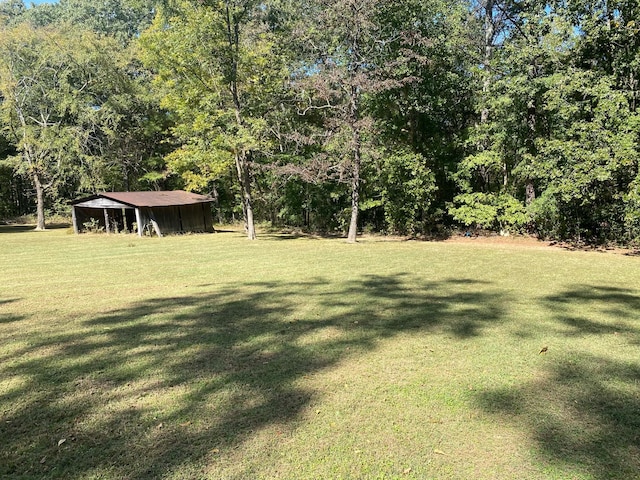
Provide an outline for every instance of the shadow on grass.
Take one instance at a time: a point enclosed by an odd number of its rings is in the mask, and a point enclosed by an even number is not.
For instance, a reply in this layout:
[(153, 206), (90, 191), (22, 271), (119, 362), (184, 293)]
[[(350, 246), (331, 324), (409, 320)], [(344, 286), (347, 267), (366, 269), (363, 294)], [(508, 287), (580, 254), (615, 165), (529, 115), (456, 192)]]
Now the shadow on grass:
[(18, 301), (20, 299), (14, 298), (4, 299), (0, 298), (0, 306)]
[[(29, 224), (0, 224), (0, 234), (5, 233), (18, 233), (30, 231), (31, 232), (36, 231), (36, 226)], [(66, 229), (71, 227), (71, 225), (67, 223), (52, 223), (46, 225), (46, 230)]]
[(346, 239), (346, 235), (341, 232), (313, 232), (299, 231), (277, 230), (261, 232), (258, 236), (262, 239), (281, 241), (304, 239), (316, 240), (321, 239)]
[[(632, 290), (605, 287), (577, 286), (561, 294), (548, 297), (544, 303), (553, 314), (557, 323), (557, 331), (568, 339), (566, 351), (545, 357), (544, 374), (536, 380), (517, 388), (482, 391), (478, 399), (481, 408), (525, 428), (538, 445), (543, 462), (582, 473), (586, 478), (603, 479), (640, 479), (640, 362), (626, 361), (571, 349), (571, 339), (590, 335), (603, 340), (609, 335), (618, 340), (618, 348), (635, 348), (640, 342), (640, 296)], [(618, 320), (607, 324), (601, 319), (611, 315)], [(589, 318), (575, 313), (588, 312)]]
[[(503, 316), (504, 296), (470, 280), (419, 284), (409, 275), (370, 276), (342, 284), (329, 283), (321, 279), (296, 284), (264, 283), (247, 285), (197, 295), (150, 299), (87, 321), (83, 331), (30, 339), (11, 361), (0, 365), (0, 376), (15, 379), (15, 385), (0, 397), (0, 404), (5, 410), (0, 427), (0, 478), (71, 478), (100, 477), (136, 479), (161, 478), (171, 472), (183, 478), (202, 477), (207, 465), (216, 465), (216, 456), (251, 441), (257, 431), (272, 428), (293, 428), (322, 396), (307, 379), (341, 361), (374, 349), (379, 340), (406, 332), (443, 333), (462, 340), (481, 335)], [(248, 472), (240, 472), (237, 478), (247, 478)]]
[(1, 307), (4, 305), (18, 301), (18, 299), (14, 298), (8, 299), (0, 299), (0, 324), (6, 324), (21, 321), (27, 317), (21, 315), (9, 314), (2, 312)]
[(7, 233), (17, 233), (29, 231), (34, 231), (36, 226), (32, 225), (25, 225), (19, 224), (4, 225), (0, 224), (0, 234)]
[[(640, 297), (634, 290), (610, 287), (576, 286), (560, 294), (551, 296), (545, 300), (549, 309), (554, 312), (559, 323), (567, 326), (566, 333), (570, 335), (581, 335), (611, 333), (626, 333), (638, 336), (640, 332)], [(584, 306), (590, 305), (591, 318), (572, 314), (573, 307), (577, 304)], [(600, 318), (604, 316), (610, 316), (617, 319), (615, 323), (603, 323)]]

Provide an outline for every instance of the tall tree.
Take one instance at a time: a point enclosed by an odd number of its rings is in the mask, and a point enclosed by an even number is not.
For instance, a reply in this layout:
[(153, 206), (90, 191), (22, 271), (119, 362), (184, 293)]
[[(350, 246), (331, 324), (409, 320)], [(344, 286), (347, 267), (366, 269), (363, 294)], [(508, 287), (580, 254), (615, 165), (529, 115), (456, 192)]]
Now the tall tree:
[(550, 15), (563, 18), (574, 34), (571, 42), (563, 42), (572, 48), (563, 65), (557, 67), (548, 76), (549, 89), (545, 96), (544, 106), (550, 121), (549, 136), (539, 142), (537, 168), (545, 183), (544, 198), (536, 212), (541, 218), (541, 224), (553, 228), (552, 232), (580, 240), (603, 242), (628, 240), (640, 234), (633, 222), (635, 205), (633, 201), (639, 166), (640, 120), (637, 104), (638, 90), (636, 80), (640, 74), (640, 49), (635, 22), (640, 11), (636, 2), (610, 0), (591, 2), (554, 2)]
[[(390, 87), (373, 96), (371, 104), (376, 126), (378, 142), (383, 142), (386, 150), (374, 163), (376, 170), (369, 170), (365, 183), (365, 202), (380, 200), (380, 206), (366, 212), (365, 219), (381, 209), (384, 213), (386, 230), (401, 233), (426, 233), (435, 231), (442, 222), (442, 207), (454, 197), (451, 176), (462, 152), (464, 128), (472, 121), (474, 85), (469, 74), (470, 68), (477, 64), (471, 32), (475, 26), (474, 18), (470, 15), (467, 2), (452, 0), (434, 0), (417, 2), (405, 2), (385, 11), (386, 28), (396, 32), (384, 55), (385, 75), (393, 81)], [(413, 192), (411, 196), (388, 194), (393, 179), (399, 183), (395, 187), (396, 192)], [(433, 173), (437, 191), (424, 176), (429, 170)], [(375, 194), (378, 186), (382, 187), (378, 196), (371, 198), (371, 188)]]
[(45, 196), (55, 197), (57, 189), (69, 178), (90, 174), (94, 159), (92, 155), (98, 132), (111, 115), (110, 94), (122, 86), (120, 72), (114, 61), (118, 56), (118, 48), (116, 44), (87, 32), (49, 28), (34, 28), (26, 23), (12, 28), (3, 28), (0, 34), (0, 95), (3, 100), (0, 104), (0, 123), (7, 137), (16, 147), (18, 154), (12, 158), (15, 171), (30, 178), (36, 194), (38, 229), (45, 229)]
[(302, 114), (321, 111), (326, 131), (325, 150), (341, 164), (349, 179), (351, 200), (347, 240), (354, 243), (357, 238), (360, 204), (363, 156), (367, 149), (367, 138), (372, 136), (373, 120), (365, 105), (367, 97), (387, 88), (394, 84), (392, 78), (383, 72), (383, 52), (388, 51), (390, 43), (399, 41), (399, 31), (385, 25), (385, 14), (397, 7), (396, 2), (384, 2), (380, 0), (311, 0), (300, 5), (300, 26), (297, 30), (297, 39), (307, 56), (307, 63), (295, 82), (299, 92), (299, 109)]
[[(34, 5), (28, 9), (22, 9), (19, 21), (27, 21), (35, 26), (72, 25), (89, 30), (114, 38), (124, 46), (141, 33), (152, 21), (156, 4), (162, 2), (154, 0), (105, 0), (98, 2), (87, 0), (60, 0), (57, 2)], [(23, 0), (11, 0), (12, 3), (20, 4)]]
[(144, 34), (141, 40), (147, 64), (157, 71), (156, 84), (161, 92), (163, 106), (173, 113), (176, 123), (172, 131), (181, 146), (167, 157), (171, 167), (183, 175), (191, 188), (201, 188), (222, 175), (230, 164), (235, 166), (248, 238), (256, 239), (252, 190), (253, 164), (259, 156), (268, 153), (271, 148), (268, 139), (265, 117), (278, 101), (278, 93), (284, 84), (286, 73), (267, 23), (268, 9), (260, 2), (248, 0), (229, 0), (222, 2), (176, 2), (174, 9), (158, 15), (152, 28)]
[(26, 8), (23, 0), (2, 0), (0, 3), (0, 25), (8, 25), (14, 23), (19, 22), (21, 18), (24, 14), (26, 10)]

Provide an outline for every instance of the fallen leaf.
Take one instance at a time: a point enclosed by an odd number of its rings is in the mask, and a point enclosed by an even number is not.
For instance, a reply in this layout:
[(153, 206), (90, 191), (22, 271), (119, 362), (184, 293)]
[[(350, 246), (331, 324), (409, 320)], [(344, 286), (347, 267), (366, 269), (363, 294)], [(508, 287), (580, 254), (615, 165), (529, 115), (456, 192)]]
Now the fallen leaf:
[(441, 455), (447, 455), (444, 451), (437, 449), (436, 450), (435, 448), (434, 453)]
[(44, 464), (46, 461), (47, 457), (45, 456), (40, 460), (40, 464)]
[(61, 439), (59, 440), (57, 446), (58, 444), (58, 448), (59, 447), (66, 442), (66, 438)]
[(407, 475), (407, 474), (411, 473), (412, 469), (411, 468), (407, 468), (403, 470), (403, 474)]

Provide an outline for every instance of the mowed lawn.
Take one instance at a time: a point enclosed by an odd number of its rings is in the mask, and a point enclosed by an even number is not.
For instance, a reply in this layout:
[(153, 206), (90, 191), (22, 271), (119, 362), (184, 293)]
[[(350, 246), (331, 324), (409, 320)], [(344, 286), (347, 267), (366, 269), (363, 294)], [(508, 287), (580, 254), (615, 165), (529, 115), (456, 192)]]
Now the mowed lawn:
[(566, 250), (506, 241), (416, 242), (366, 238), (352, 246), (341, 240), (265, 234), (251, 243), (238, 232), (142, 239), (123, 235), (73, 235), (66, 229), (36, 232), (17, 227), (0, 228), (0, 479), (640, 479), (640, 256)]

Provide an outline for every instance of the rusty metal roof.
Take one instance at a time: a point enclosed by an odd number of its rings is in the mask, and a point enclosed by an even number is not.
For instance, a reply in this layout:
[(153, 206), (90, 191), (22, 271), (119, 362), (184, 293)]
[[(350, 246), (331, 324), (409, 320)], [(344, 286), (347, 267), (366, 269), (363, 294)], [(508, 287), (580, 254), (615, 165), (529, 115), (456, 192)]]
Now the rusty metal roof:
[(210, 197), (180, 190), (174, 191), (151, 191), (129, 192), (106, 192), (97, 194), (90, 197), (77, 200), (71, 203), (74, 204), (97, 198), (106, 198), (134, 207), (160, 207), (206, 203), (214, 201)]

